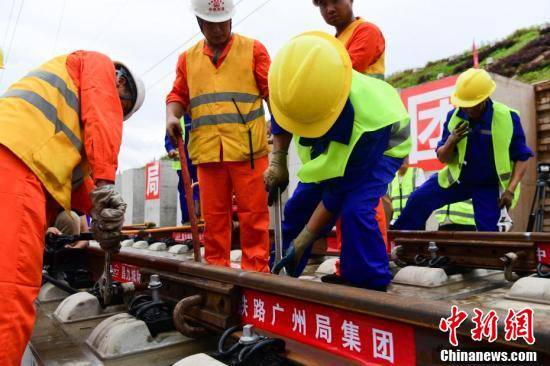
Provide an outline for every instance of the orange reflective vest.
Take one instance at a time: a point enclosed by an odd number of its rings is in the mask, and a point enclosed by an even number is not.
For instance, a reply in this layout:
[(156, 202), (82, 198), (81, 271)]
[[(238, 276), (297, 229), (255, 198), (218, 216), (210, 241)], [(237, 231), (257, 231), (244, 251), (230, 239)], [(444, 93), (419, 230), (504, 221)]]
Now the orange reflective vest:
[[(381, 55), (378, 60), (371, 65), (365, 70), (364, 74), (382, 79), (384, 79), (385, 71), (385, 50)], [(346, 49), (350, 40), (358, 26), (366, 22), (364, 19), (358, 18), (353, 22), (337, 37), (339, 41), (343, 43)]]
[(187, 73), (190, 98), (190, 112), (192, 123), (188, 147), (190, 158), (194, 164), (225, 161), (236, 162), (250, 160), (248, 129), (251, 130), (254, 159), (267, 155), (267, 131), (262, 99), (254, 76), (253, 63), (253, 54), (254, 40), (234, 34), (233, 44), (227, 56), (220, 67), (216, 68), (208, 56), (204, 54), (204, 40), (199, 42), (187, 52)]
[(8, 148), (26, 164), (40, 180), (52, 197), (66, 210), (71, 210), (71, 190), (78, 188), (89, 174), (88, 162), (82, 158), (83, 143), (79, 112), (79, 93), (67, 70), (66, 63), (68, 55), (57, 57), (37, 68), (15, 83), (0, 97), (0, 143)]

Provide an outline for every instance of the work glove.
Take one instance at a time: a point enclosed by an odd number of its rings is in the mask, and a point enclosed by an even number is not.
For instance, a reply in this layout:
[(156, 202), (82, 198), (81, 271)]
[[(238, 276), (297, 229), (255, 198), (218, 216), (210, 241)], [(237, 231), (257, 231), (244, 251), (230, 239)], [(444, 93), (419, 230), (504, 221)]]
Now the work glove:
[(300, 273), (297, 272), (298, 266), (306, 250), (314, 243), (318, 236), (311, 232), (305, 227), (295, 239), (291, 243), (285, 253), (284, 257), (279, 262), (274, 264), (272, 271), (275, 274), (279, 274), (283, 267), (285, 268), (287, 274), (293, 277), (298, 277)]
[(287, 157), (288, 153), (284, 151), (275, 151), (272, 155), (268, 169), (264, 173), (264, 182), (266, 190), (268, 193), (268, 204), (270, 207), (273, 203), (277, 193), (278, 188), (282, 194), (289, 184), (289, 176), (287, 164)]
[(508, 209), (510, 208), (514, 199), (514, 193), (508, 190), (507, 190), (503, 192), (500, 198), (499, 204), (499, 208), (501, 209), (505, 207)]
[(120, 248), (120, 242), (121, 232), (124, 221), (124, 216), (127, 206), (122, 197), (115, 189), (114, 185), (107, 185), (94, 189), (90, 194), (93, 206), (91, 213), (92, 219), (91, 230), (95, 239), (105, 251), (118, 252)]

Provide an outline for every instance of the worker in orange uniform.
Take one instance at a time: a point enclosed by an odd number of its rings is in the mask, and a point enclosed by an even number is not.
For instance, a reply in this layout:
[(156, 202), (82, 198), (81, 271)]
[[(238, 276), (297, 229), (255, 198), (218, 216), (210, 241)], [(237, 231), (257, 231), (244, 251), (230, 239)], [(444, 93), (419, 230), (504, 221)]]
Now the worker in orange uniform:
[(242, 251), (242, 269), (264, 272), (268, 271), (269, 244), (267, 195), (263, 188), (262, 174), (268, 167), (267, 127), (262, 103), (269, 95), (267, 77), (270, 64), (270, 58), (264, 46), (258, 41), (233, 33), (231, 19), (235, 11), (235, 6), (232, 0), (212, 2), (207, 0), (191, 0), (192, 9), (197, 18), (199, 26), (205, 38), (179, 56), (173, 89), (167, 97), (166, 119), (168, 135), (174, 140), (181, 135), (180, 118), (188, 109), (192, 119), (188, 151), (193, 164), (197, 165), (202, 213), (205, 223), (205, 258), (208, 263), (228, 267), (230, 262), (232, 192), (236, 194)]
[[(379, 28), (374, 24), (366, 21), (359, 17), (355, 17), (353, 10), (353, 0), (313, 0), (314, 5), (318, 7), (326, 23), (335, 27), (337, 39), (345, 46), (351, 58), (353, 69), (361, 73), (371, 76), (383, 79), (385, 71), (385, 40)], [(387, 249), (389, 250), (387, 235), (387, 223), (382, 198), (376, 208), (376, 219)], [(342, 242), (341, 233), (341, 222), (339, 219), (336, 224), (337, 228), (337, 241), (339, 248)], [(337, 264), (338, 273), (339, 268)]]
[(112, 61), (105, 55), (95, 52), (78, 51), (57, 57), (40, 66), (12, 85), (0, 98), (0, 220), (2, 227), (0, 234), (0, 326), (0, 366), (19, 366), (23, 352), (29, 340), (35, 319), (34, 301), (40, 289), (45, 231), (61, 207), (68, 212), (73, 208), (86, 214), (91, 211), (93, 218), (92, 231), (104, 250), (117, 251), (120, 244), (118, 240), (126, 206), (114, 188), (117, 158), (121, 141), (123, 120), (128, 118), (143, 104), (144, 92), (143, 85), (124, 64)]

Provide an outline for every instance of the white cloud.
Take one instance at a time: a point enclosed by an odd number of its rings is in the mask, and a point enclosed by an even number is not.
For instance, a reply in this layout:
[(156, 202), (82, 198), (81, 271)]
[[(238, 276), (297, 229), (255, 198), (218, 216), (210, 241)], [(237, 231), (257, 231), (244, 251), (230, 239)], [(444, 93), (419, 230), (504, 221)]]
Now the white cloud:
[[(13, 34), (15, 20), (20, 4), (24, 4), (0, 87), (1, 91), (29, 70), (54, 55), (81, 49), (90, 49), (104, 52), (114, 59), (123, 60), (140, 73), (145, 72), (198, 31), (195, 17), (188, 11), (188, 0), (0, 0), (0, 43), (8, 30), (8, 41)], [(464, 0), (457, 2), (434, 0), (395, 0), (375, 1), (355, 0), (355, 13), (379, 25), (385, 35), (387, 43), (387, 73), (410, 67), (421, 66), (428, 61), (457, 53), (470, 47), (474, 37), (479, 42), (491, 41), (505, 36), (518, 28), (547, 22), (550, 6), (549, 0), (528, 0), (520, 3), (510, 0)], [(144, 107), (131, 119), (125, 123), (123, 142), (120, 155), (120, 165), (122, 169), (140, 166), (164, 153), (164, 99), (170, 88), (178, 53), (194, 43), (190, 42), (143, 76), (147, 86), (162, 80), (149, 90)], [(323, 21), (319, 13), (310, 0), (272, 0), (236, 27), (235, 31), (262, 41), (273, 57), (288, 38), (312, 28), (333, 32)], [(266, 0), (241, 0), (235, 20), (235, 24), (263, 4)], [(65, 9), (57, 44), (55, 40), (64, 1)], [(16, 6), (8, 28), (9, 14), (13, 1)], [(6, 51), (8, 42), (0, 47)]]

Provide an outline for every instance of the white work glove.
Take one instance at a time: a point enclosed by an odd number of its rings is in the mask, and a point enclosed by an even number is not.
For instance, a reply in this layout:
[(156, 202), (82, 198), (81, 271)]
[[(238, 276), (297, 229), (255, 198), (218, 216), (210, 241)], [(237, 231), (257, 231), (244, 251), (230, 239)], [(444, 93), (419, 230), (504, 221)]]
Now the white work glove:
[(508, 232), (512, 229), (513, 225), (513, 222), (511, 218), (508, 213), (508, 211), (505, 207), (501, 209), (501, 215), (497, 224), (497, 225), (499, 232)]
[(124, 221), (124, 216), (127, 206), (122, 197), (115, 189), (115, 185), (104, 185), (93, 190), (90, 194), (93, 207), (91, 213), (92, 219), (91, 230), (95, 239), (99, 242), (103, 250), (117, 253), (120, 248), (120, 240), (121, 232)]

